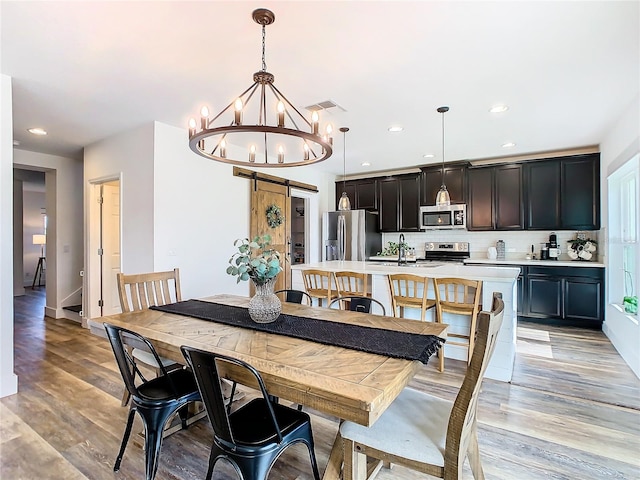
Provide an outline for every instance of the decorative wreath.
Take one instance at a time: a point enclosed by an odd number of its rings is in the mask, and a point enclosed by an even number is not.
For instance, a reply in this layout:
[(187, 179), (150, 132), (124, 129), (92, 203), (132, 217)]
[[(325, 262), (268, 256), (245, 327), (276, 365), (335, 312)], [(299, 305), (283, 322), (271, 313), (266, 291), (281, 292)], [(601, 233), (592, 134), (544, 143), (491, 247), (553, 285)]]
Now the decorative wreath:
[(281, 225), (284, 221), (284, 217), (281, 210), (278, 206), (274, 204), (267, 207), (266, 212), (267, 222), (270, 228), (275, 228)]

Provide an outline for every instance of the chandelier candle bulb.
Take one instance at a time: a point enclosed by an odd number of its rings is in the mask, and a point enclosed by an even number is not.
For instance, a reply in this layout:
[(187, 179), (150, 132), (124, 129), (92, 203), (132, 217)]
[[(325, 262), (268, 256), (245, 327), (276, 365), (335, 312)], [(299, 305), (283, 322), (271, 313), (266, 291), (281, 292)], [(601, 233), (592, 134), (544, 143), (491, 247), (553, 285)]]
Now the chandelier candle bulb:
[(304, 160), (308, 160), (309, 158), (309, 148), (308, 144), (304, 143), (303, 146), (304, 156)]
[(279, 129), (284, 127), (285, 109), (284, 103), (281, 101), (279, 101), (277, 106), (278, 118), (278, 125)]
[(318, 134), (319, 126), (319, 114), (315, 110), (312, 114), (312, 132), (315, 136), (316, 135)]
[(234, 116), (234, 124), (238, 126), (242, 125), (242, 113), (243, 105), (242, 101), (239, 97), (235, 102), (234, 107), (235, 107)]
[(278, 162), (280, 163), (284, 163), (284, 151), (283, 146), (279, 146), (278, 151)]
[(249, 157), (249, 161), (253, 163), (255, 162), (255, 155), (256, 149), (255, 145), (251, 145), (250, 148)]
[(326, 129), (326, 133), (325, 140), (328, 141), (332, 146), (333, 144), (332, 132), (333, 128), (331, 124), (327, 124)]
[(191, 136), (195, 135), (196, 127), (196, 121), (194, 118), (190, 118), (189, 123), (189, 136)]
[(226, 156), (226, 143), (224, 139), (222, 139), (220, 143), (220, 156), (223, 158), (227, 157)]
[(208, 128), (207, 122), (208, 122), (209, 111), (207, 106), (203, 106), (201, 110), (201, 128), (204, 130)]

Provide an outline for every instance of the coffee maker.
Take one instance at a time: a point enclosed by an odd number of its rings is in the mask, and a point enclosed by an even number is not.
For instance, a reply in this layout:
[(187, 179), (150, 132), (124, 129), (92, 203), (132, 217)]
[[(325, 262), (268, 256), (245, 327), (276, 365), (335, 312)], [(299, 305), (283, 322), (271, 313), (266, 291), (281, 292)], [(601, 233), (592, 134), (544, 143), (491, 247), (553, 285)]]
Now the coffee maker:
[(557, 242), (557, 235), (553, 232), (549, 235), (548, 251), (548, 255), (550, 260), (557, 260), (561, 252)]

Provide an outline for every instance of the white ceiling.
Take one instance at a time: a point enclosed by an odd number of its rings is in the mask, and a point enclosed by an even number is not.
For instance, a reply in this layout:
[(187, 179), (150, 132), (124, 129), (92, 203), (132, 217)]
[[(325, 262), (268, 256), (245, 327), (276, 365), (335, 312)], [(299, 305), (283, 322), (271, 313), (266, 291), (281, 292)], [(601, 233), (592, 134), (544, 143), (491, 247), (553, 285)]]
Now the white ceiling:
[[(640, 90), (639, 1), (468, 1), (345, 1), (331, 2), (231, 1), (36, 2), (1, 1), (1, 72), (13, 78), (14, 137), (24, 149), (60, 155), (80, 155), (85, 145), (154, 120), (181, 127), (206, 103), (216, 114), (252, 83), (252, 74), (261, 68), (261, 32), (250, 16), (255, 7), (271, 8), (277, 21), (266, 29), (266, 68), (275, 75), (277, 87), (300, 108), (331, 98), (347, 111), (324, 116), (337, 127), (349, 125), (346, 154), (348, 174), (409, 167), (441, 161), (441, 118), (435, 109), (443, 104), (452, 108), (446, 116), (446, 161), (480, 159), (597, 145)], [(333, 156), (316, 167), (339, 175), (343, 171), (342, 138), (337, 137)], [(508, 103), (510, 110), (498, 115), (487, 112), (496, 103)], [(38, 125), (50, 133), (45, 137), (35, 137), (25, 131)], [(404, 132), (392, 134), (386, 130), (392, 123), (404, 126)], [(500, 145), (515, 141), (516, 147), (506, 150)], [(428, 152), (436, 154), (434, 159), (422, 158)]]

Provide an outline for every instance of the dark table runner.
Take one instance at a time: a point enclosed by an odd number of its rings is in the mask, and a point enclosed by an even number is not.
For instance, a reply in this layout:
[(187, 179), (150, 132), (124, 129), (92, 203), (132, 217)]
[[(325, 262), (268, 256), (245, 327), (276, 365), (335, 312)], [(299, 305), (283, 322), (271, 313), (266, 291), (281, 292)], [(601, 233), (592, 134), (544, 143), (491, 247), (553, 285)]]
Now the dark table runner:
[(247, 308), (192, 299), (163, 306), (151, 307), (152, 309), (174, 314), (178, 314), (234, 326), (283, 335), (330, 345), (396, 358), (420, 361), (426, 365), (430, 356), (437, 352), (444, 340), (436, 335), (423, 335), (349, 324), (285, 314), (281, 314), (275, 322), (266, 324), (257, 323), (251, 320)]

